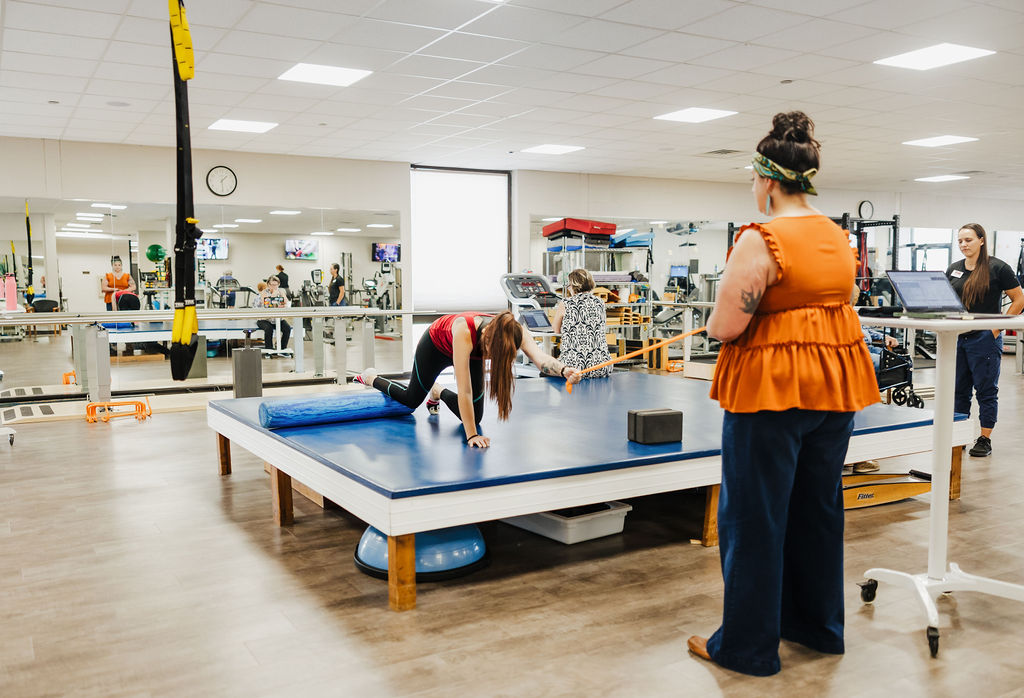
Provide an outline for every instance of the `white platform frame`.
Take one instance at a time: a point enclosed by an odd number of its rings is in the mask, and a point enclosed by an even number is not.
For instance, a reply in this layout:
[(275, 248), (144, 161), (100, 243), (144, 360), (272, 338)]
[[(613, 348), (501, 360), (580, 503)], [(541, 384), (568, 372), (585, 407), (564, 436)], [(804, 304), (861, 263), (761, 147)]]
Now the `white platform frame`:
[[(964, 573), (956, 563), (948, 562), (948, 528), (949, 504), (946, 498), (932, 496), (930, 506), (928, 560), (927, 572), (915, 574), (883, 568), (870, 568), (863, 573), (867, 579), (889, 583), (914, 591), (926, 615), (928, 624), (927, 635), (932, 655), (937, 655), (939, 618), (935, 600), (944, 593), (958, 591), (973, 591), (1024, 602), (1024, 586)], [(957, 423), (953, 423), (953, 410), (957, 337), (963, 333), (978, 330), (1011, 329), (1024, 331), (1024, 317), (965, 319), (860, 318), (863, 325), (933, 331), (937, 338), (937, 348), (934, 411), (934, 428), (932, 436), (932, 493), (940, 492), (949, 487), (951, 450)]]
[[(720, 484), (721, 470), (720, 455), (590, 473), (425, 495), (391, 498), (301, 452), (263, 430), (238, 420), (210, 405), (207, 409), (208, 425), (221, 437), (256, 455), (271, 466), (335, 503), (391, 538), (458, 525), (475, 523), (562, 508)], [(933, 444), (932, 426), (918, 426), (852, 436), (847, 454), (846, 463), (926, 452)], [(972, 430), (968, 422), (959, 422), (950, 434), (950, 453), (953, 443), (964, 444), (971, 440)], [(937, 485), (933, 479), (932, 492), (942, 493), (938, 499), (948, 500), (949, 475), (947, 462), (945, 485)]]

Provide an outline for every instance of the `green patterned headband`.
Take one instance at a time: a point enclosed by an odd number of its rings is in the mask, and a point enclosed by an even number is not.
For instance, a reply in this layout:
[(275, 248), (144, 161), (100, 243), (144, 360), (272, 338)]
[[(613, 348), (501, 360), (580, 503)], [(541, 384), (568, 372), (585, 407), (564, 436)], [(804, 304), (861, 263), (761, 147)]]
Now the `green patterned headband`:
[(812, 195), (818, 195), (810, 181), (817, 172), (817, 168), (812, 168), (801, 173), (781, 166), (760, 153), (755, 152), (752, 161), (754, 171), (763, 177), (799, 185), (802, 191)]

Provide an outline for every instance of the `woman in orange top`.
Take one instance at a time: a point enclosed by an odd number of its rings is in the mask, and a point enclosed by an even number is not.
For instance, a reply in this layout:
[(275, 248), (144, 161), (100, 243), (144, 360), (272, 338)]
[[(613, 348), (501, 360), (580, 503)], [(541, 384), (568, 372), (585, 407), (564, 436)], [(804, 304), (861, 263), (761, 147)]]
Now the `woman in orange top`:
[(855, 279), (855, 258), (844, 231), (808, 203), (807, 194), (816, 194), (810, 181), (819, 166), (819, 144), (813, 137), (813, 122), (802, 112), (775, 115), (772, 130), (758, 145), (754, 158), (753, 196), (760, 211), (773, 218), (770, 223), (746, 225), (731, 252), (707, 331), (723, 343), (710, 393), (724, 407), (721, 487), (718, 520), (724, 586), (723, 625), (708, 639), (692, 636), (687, 644), (695, 654), (742, 673), (766, 676), (780, 671), (778, 649), (780, 637), (826, 653), (843, 653), (843, 508), (841, 477), (855, 412), (879, 400), (876, 379), (857, 316), (850, 305)]
[(115, 308), (113, 301), (114, 294), (119, 291), (128, 291), (132, 293), (136, 293), (136, 285), (133, 277), (129, 274), (123, 272), (122, 261), (119, 256), (112, 257), (112, 271), (105, 274), (101, 281), (101, 290), (104, 294), (104, 301), (106, 305), (106, 309), (109, 311)]

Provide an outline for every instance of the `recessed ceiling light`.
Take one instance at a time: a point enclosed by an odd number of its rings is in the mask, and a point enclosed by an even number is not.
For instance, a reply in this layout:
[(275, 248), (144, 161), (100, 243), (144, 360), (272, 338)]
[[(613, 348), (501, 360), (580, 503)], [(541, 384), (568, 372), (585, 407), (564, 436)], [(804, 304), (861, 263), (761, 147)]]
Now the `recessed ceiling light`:
[(122, 101), (118, 101), (109, 101), (105, 103), (109, 106), (116, 107), (125, 107), (130, 106), (130, 103)]
[(277, 78), (282, 80), (345, 87), (349, 86), (371, 74), (372, 71), (316, 64), (298, 63)]
[(562, 220), (562, 217), (547, 217), (549, 218), (544, 218), (543, 217), (542, 222), (553, 222)]
[(102, 215), (89, 215), (77, 214), (76, 219), (83, 221), (102, 222), (104, 219)]
[(63, 225), (68, 228), (80, 228), (91, 229), (92, 225), (88, 223), (80, 223), (70, 222)]
[(926, 147), (936, 147), (974, 141), (978, 140), (977, 138), (956, 136), (952, 135), (944, 135), (935, 137), (906, 141), (901, 144), (908, 145)]
[(949, 175), (944, 175), (920, 178), (917, 178), (913, 181), (926, 182), (943, 182), (968, 179), (970, 178), (965, 175), (955, 175), (951, 174)]
[(236, 224), (227, 224), (221, 223), (223, 224), (215, 224), (211, 227), (218, 229), (230, 229), (240, 227)]
[(219, 119), (208, 127), (209, 130), (216, 130), (251, 133), (265, 133), (279, 125), (274, 122), (268, 122), (226, 119)]
[(552, 144), (544, 144), (532, 147), (520, 151), (526, 153), (560, 155), (585, 149), (584, 147)]
[(302, 212), (298, 210), (274, 210), (269, 212), (272, 215), (298, 215)]
[(739, 112), (726, 110), (693, 107), (669, 113), (654, 117), (656, 119), (692, 123), (698, 123), (708, 121), (733, 115)]
[(936, 45), (874, 61), (875, 64), (918, 70), (927, 70), (994, 54), (994, 51), (947, 43), (942, 43)]
[(314, 236), (333, 236), (334, 234), (333, 232), (329, 231), (318, 231), (314, 232), (309, 233)]
[(657, 220), (655, 221), (649, 221), (649, 225), (664, 225), (668, 223), (668, 221), (666, 220)]
[(90, 232), (63, 230), (56, 233), (56, 237), (69, 238), (79, 238), (102, 239), (112, 239), (112, 235), (107, 234)]
[(356, 228), (345, 227), (336, 229), (339, 232), (361, 232), (361, 228)]
[(239, 218), (234, 220), (234, 222), (239, 223), (261, 223), (263, 219), (257, 219)]
[(394, 228), (393, 224), (385, 223), (372, 223), (365, 226), (371, 228)]
[(92, 203), (90, 207), (97, 208), (104, 208), (112, 210), (123, 210), (128, 207), (125, 205), (116, 205), (108, 203)]
[(201, 229), (203, 233), (211, 233), (209, 234), (220, 232), (216, 229), (212, 229), (208, 228), (209, 229)]

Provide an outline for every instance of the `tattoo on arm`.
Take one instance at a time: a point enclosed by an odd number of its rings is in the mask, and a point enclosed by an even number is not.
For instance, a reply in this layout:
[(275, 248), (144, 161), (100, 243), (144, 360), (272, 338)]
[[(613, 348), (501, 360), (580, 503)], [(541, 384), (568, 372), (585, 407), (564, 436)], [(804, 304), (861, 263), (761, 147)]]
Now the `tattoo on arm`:
[(559, 375), (560, 371), (559, 365), (560, 363), (558, 360), (551, 357), (548, 357), (542, 360), (539, 367), (542, 373), (549, 375)]
[(749, 290), (741, 290), (741, 308), (744, 313), (749, 314), (753, 314), (757, 309), (764, 293), (763, 289), (752, 288)]

